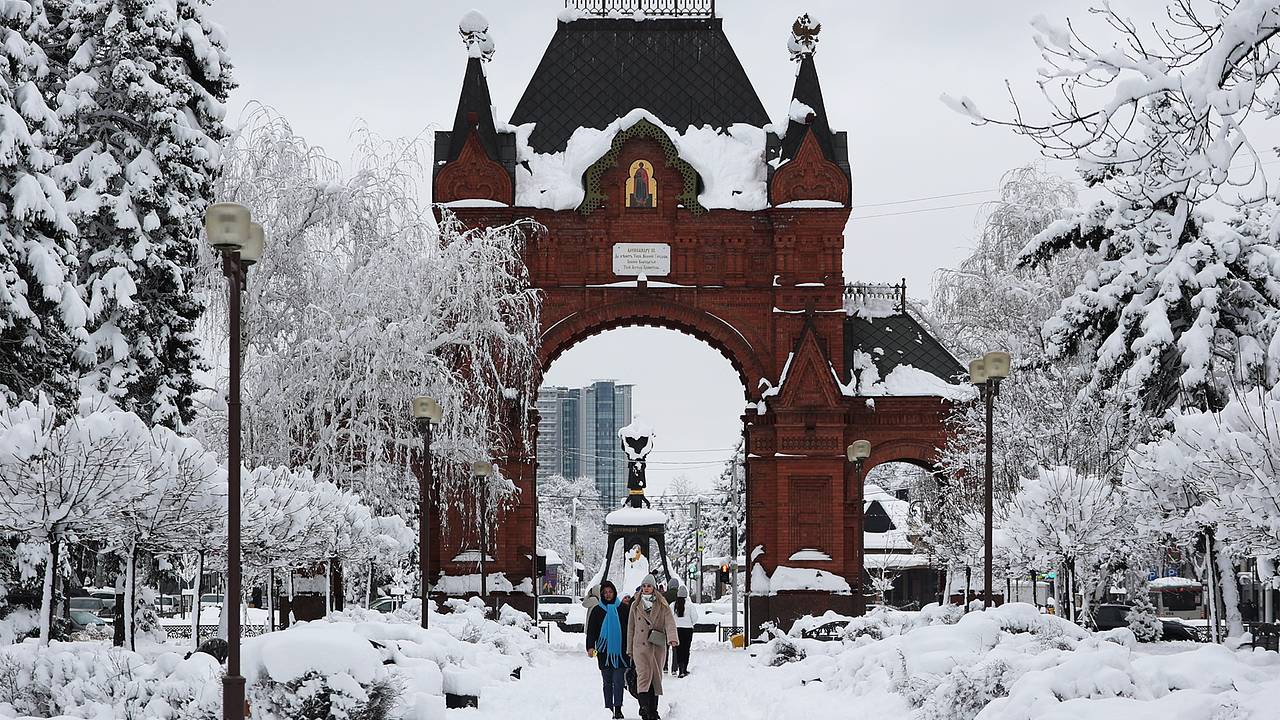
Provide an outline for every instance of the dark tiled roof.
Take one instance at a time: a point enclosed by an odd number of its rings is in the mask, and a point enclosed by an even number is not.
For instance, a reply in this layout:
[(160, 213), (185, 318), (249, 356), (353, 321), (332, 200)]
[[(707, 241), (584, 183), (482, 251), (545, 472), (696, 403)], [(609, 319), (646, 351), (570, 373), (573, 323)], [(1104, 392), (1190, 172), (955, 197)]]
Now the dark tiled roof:
[(892, 316), (868, 319), (855, 316), (847, 317), (845, 332), (845, 352), (846, 372), (852, 373), (853, 352), (858, 350), (871, 355), (881, 378), (886, 377), (897, 365), (906, 364), (950, 381), (956, 376), (964, 373), (964, 369), (957, 360), (910, 315), (898, 314)]
[(666, 124), (682, 131), (690, 125), (724, 127), (738, 122), (764, 127), (770, 119), (723, 31), (721, 19), (668, 19), (644, 20), (592, 18), (560, 23), (511, 118), (511, 124), (536, 123), (529, 142), (539, 152), (563, 151), (571, 134), (579, 127), (602, 128), (636, 108), (645, 108)]

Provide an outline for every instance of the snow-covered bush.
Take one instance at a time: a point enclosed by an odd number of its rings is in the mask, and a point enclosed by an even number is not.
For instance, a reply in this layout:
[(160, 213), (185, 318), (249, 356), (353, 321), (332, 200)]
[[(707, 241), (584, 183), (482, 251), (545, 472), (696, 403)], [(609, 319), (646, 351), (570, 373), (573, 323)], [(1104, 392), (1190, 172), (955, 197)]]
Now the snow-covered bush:
[(958, 665), (942, 678), (924, 700), (915, 717), (919, 720), (971, 720), (994, 699), (1007, 696), (1008, 692), (1006, 678), (1010, 673), (1009, 665), (1000, 660), (994, 660), (971, 666)]
[(1150, 599), (1145, 585), (1137, 590), (1134, 602), (1127, 615), (1127, 626), (1133, 633), (1138, 642), (1154, 642), (1161, 639), (1163, 631), (1162, 625), (1156, 614), (1156, 610)]
[(390, 677), (376, 678), (367, 683), (359, 683), (346, 673), (328, 677), (316, 671), (309, 671), (302, 676), (287, 682), (262, 681), (250, 688), (248, 695), (254, 716), (268, 720), (293, 720), (300, 718), (319, 720), (384, 720), (388, 718), (397, 698), (397, 688)]

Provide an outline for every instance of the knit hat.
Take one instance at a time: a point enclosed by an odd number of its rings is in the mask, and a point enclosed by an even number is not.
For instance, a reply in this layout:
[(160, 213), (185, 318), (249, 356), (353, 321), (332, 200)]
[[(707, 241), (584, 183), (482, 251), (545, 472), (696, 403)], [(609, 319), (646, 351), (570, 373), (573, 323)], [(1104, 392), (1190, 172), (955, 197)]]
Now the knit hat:
[(642, 580), (640, 584), (641, 586), (646, 585), (650, 585), (656, 588), (657, 584), (655, 577), (651, 574), (647, 574)]
[(687, 587), (681, 584), (677, 591), (677, 597), (682, 598), (687, 598), (689, 594)]

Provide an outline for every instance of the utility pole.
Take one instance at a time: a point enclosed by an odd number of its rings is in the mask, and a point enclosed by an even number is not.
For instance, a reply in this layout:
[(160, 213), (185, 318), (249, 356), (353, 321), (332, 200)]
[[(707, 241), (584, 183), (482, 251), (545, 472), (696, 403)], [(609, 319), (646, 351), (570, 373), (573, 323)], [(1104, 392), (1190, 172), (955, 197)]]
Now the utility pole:
[(698, 560), (698, 602), (703, 602), (704, 596), (703, 571), (703, 544), (701, 524), (701, 497), (697, 496), (694, 501), (695, 517), (695, 549)]
[(572, 572), (574, 592), (575, 597), (580, 596), (580, 583), (577, 570), (578, 556), (577, 534), (578, 529), (577, 520), (577, 510), (579, 503), (579, 499), (575, 496), (571, 502), (572, 513), (570, 542), (571, 544), (571, 562), (570, 571)]
[[(738, 626), (738, 565), (737, 561), (738, 549), (738, 521), (735, 513), (731, 527), (729, 555), (730, 553), (731, 591), (731, 626), (736, 630)], [(738, 478), (737, 456), (735, 453), (731, 465), (731, 497), (736, 499)]]

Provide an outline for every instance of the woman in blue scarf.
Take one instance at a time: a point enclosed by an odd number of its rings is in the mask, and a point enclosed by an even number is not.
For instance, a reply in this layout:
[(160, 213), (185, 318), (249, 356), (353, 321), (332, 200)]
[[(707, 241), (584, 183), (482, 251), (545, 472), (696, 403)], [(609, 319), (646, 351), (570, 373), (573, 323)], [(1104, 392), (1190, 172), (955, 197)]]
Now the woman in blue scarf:
[(600, 602), (590, 610), (586, 631), (586, 649), (589, 656), (596, 658), (602, 675), (605, 706), (613, 712), (612, 718), (623, 718), (621, 709), (625, 688), (625, 679), (630, 660), (625, 653), (624, 630), (627, 626), (629, 606), (618, 598), (617, 589), (612, 582), (605, 580), (600, 587)]

